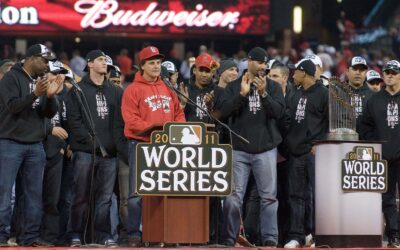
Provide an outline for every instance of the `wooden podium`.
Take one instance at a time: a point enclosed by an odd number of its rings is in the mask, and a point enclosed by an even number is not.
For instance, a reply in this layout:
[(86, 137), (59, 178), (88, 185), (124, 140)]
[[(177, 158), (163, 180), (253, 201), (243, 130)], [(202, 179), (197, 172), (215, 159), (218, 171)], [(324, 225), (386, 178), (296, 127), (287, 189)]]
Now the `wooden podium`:
[(178, 243), (186, 243), (203, 244), (208, 242), (209, 238), (209, 197), (187, 197), (165, 196), (144, 196), (142, 199), (142, 222), (143, 226), (142, 231), (142, 242)]
[[(142, 196), (142, 241), (146, 243), (183, 243), (204, 244), (209, 241), (209, 196)], [(216, 126), (206, 124), (207, 131), (211, 130)], [(153, 131), (154, 127), (159, 128), (159, 126), (155, 126), (149, 130)]]

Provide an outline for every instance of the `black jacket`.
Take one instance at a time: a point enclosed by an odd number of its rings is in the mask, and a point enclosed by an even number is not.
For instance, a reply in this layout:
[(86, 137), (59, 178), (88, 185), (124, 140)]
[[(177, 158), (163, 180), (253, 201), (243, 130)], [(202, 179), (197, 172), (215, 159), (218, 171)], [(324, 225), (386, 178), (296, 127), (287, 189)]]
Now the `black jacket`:
[(285, 139), (284, 144), (289, 153), (298, 156), (305, 154), (310, 152), (312, 147), (312, 141), (326, 139), (329, 127), (329, 107), (328, 109), (329, 95), (328, 90), (319, 80), (317, 82), (305, 91), (303, 87), (293, 91), (293, 95), (288, 102), (288, 106), (290, 116), (287, 132)]
[(51, 158), (55, 156), (62, 149), (66, 150), (67, 146), (67, 141), (60, 138), (51, 134), (54, 127), (61, 127), (68, 131), (67, 125), (67, 121), (66, 112), (67, 114), (66, 105), (66, 97), (69, 90), (64, 86), (63, 90), (56, 96), (59, 104), (58, 110), (54, 117), (50, 119), (46, 119), (49, 133), (44, 142), (44, 147), (46, 154), (46, 158)]
[[(211, 83), (205, 87), (201, 88), (197, 87), (194, 83), (189, 85), (188, 86), (188, 91), (190, 100), (191, 100), (199, 106), (206, 110), (207, 110), (207, 108), (203, 100), (205, 94), (211, 92), (218, 86), (213, 83)], [(196, 122), (213, 123), (212, 119), (209, 118), (207, 114), (199, 109), (188, 101), (184, 109), (184, 110), (186, 121)]]
[[(119, 111), (121, 107), (122, 89), (105, 80), (101, 86), (94, 84), (90, 79), (88, 75), (82, 78), (81, 83), (78, 83), (84, 94), (95, 126), (96, 138), (96, 154), (101, 155), (99, 142), (107, 152), (110, 157), (115, 157), (117, 154), (116, 138), (120, 136), (115, 133), (123, 133), (122, 118)], [(70, 143), (72, 151), (80, 151), (88, 153), (92, 153), (93, 146), (91, 137), (89, 133), (90, 130), (89, 121), (85, 119), (84, 112), (76, 94), (83, 95), (73, 87), (69, 92), (67, 100), (67, 114), (68, 126), (70, 130)]]
[(17, 63), (12, 67), (10, 71), (6, 73), (0, 83), (0, 139), (10, 139), (22, 143), (35, 143), (43, 141), (47, 134), (45, 117), (52, 118), (57, 111), (57, 98), (48, 98), (45, 96), (38, 98), (34, 95), (35, 81), (31, 79), (23, 69), (21, 63)]
[(249, 153), (261, 153), (275, 148), (282, 140), (278, 127), (277, 122), (284, 115), (285, 103), (281, 87), (279, 84), (267, 78), (267, 85), (266, 90), (268, 94), (265, 98), (260, 97), (254, 87), (252, 87), (248, 96), (244, 97), (240, 95), (241, 83), (243, 75), (237, 79), (230, 83), (226, 87), (224, 96), (221, 107), (222, 119), (229, 119), (229, 126), (237, 133), (251, 142), (248, 144), (242, 141), (235, 136), (232, 135), (233, 149), (243, 151)]
[(383, 88), (381, 91), (371, 96), (366, 105), (364, 111), (361, 123), (360, 124), (360, 138), (366, 140), (374, 140), (383, 141), (382, 146), (382, 155), (385, 160), (396, 160), (400, 159), (400, 142), (399, 138), (400, 134), (399, 116), (400, 100), (400, 93), (392, 95)]
[(351, 100), (352, 104), (355, 105), (356, 121), (356, 130), (359, 134), (359, 128), (362, 118), (363, 110), (366, 105), (367, 100), (375, 93), (369, 89), (368, 85), (365, 83), (359, 88), (354, 88), (350, 85), (353, 96)]

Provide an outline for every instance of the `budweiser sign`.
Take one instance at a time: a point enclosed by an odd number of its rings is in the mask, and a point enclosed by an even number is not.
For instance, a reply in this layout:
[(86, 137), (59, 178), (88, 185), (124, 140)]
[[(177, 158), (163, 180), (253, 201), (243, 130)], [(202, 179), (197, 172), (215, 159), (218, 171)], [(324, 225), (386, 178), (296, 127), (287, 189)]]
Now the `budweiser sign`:
[(117, 1), (113, 0), (102, 1), (90, 0), (80, 0), (75, 3), (74, 8), (77, 12), (85, 15), (81, 22), (81, 27), (86, 28), (90, 27), (96, 29), (104, 28), (111, 25), (118, 26), (148, 26), (158, 26), (162, 27), (168, 25), (173, 25), (179, 27), (201, 27), (205, 26), (212, 27), (229, 27), (231, 30), (238, 23), (240, 14), (238, 11), (232, 12), (225, 12), (217, 11), (211, 12), (208, 10), (201, 4), (196, 4), (196, 10), (190, 11), (185, 10), (177, 12), (170, 10), (159, 10), (157, 2), (151, 2), (144, 10), (125, 10), (119, 9), (119, 5)]
[(268, 34), (270, 21), (269, 12), (270, 0), (243, 0), (227, 1), (221, 0), (217, 1), (191, 0), (165, 0), (161, 1), (151, 0), (78, 0), (74, 1), (66, 0), (10, 0), (0, 1), (0, 32), (4, 35), (29, 35), (33, 34), (60, 35), (81, 33), (87, 35), (98, 31), (109, 36), (139, 36), (164, 37), (164, 35), (181, 35), (187, 37), (194, 35), (210, 35), (214, 34), (219, 36), (225, 34), (263, 35)]

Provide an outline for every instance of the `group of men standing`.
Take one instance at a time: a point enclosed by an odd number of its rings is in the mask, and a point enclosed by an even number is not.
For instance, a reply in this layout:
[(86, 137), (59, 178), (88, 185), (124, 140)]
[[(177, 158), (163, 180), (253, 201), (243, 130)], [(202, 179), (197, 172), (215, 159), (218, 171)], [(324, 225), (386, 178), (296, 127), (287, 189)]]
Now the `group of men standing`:
[[(22, 246), (48, 246), (59, 244), (61, 238), (68, 238), (68, 246), (77, 247), (87, 243), (89, 234), (93, 242), (108, 247), (123, 245), (134, 247), (141, 246), (141, 198), (135, 191), (136, 143), (149, 141), (149, 132), (154, 125), (172, 121), (182, 122), (191, 121), (214, 123), (216, 118), (226, 122), (230, 129), (249, 141), (233, 136), (223, 127), (216, 124), (221, 143), (231, 143), (233, 147), (233, 193), (221, 200), (217, 198), (211, 200), (211, 242), (234, 247), (238, 239), (243, 217), (244, 202), (250, 202), (245, 196), (247, 190), (253, 188), (260, 204), (252, 207), (259, 211), (259, 244), (268, 247), (275, 247), (282, 244), (286, 249), (311, 245), (314, 231), (314, 184), (315, 166), (313, 141), (324, 139), (328, 132), (328, 89), (320, 78), (322, 61), (315, 55), (303, 59), (294, 66), (293, 83), (289, 81), (290, 69), (278, 61), (269, 59), (265, 49), (256, 46), (248, 52), (248, 69), (238, 76), (238, 66), (230, 58), (219, 62), (205, 52), (196, 58), (190, 84), (176, 84), (176, 67), (170, 62), (163, 64), (175, 80), (173, 87), (166, 85), (160, 76), (164, 57), (155, 46), (144, 47), (139, 53), (140, 65), (133, 82), (125, 90), (112, 81), (114, 75), (118, 76), (118, 69), (101, 50), (90, 51), (86, 57), (86, 74), (77, 85), (67, 68), (54, 62), (55, 57), (45, 46), (37, 44), (30, 47), (23, 61), (14, 65), (0, 82), (0, 197), (0, 246), (5, 246), (10, 237), (12, 207), (10, 199), (14, 185), (16, 190), (16, 222), (14, 226), (17, 243)], [(383, 158), (389, 161), (389, 189), (383, 196), (383, 211), (385, 215), (390, 247), (399, 247), (396, 199), (396, 188), (400, 175), (398, 168), (400, 157), (400, 148), (397, 141), (400, 80), (400, 63), (392, 60), (383, 67), (384, 88), (374, 95), (365, 81), (368, 65), (362, 57), (354, 57), (349, 63), (347, 71), (348, 83), (353, 93), (352, 101), (357, 113), (357, 131), (362, 139), (383, 141)], [(113, 234), (112, 205), (115, 182), (119, 181), (120, 217), (121, 226), (119, 243)], [(278, 217), (279, 206), (287, 208), (289, 220), (281, 221)], [(278, 185), (285, 191), (278, 201)], [(62, 199), (69, 195), (65, 206), (60, 206)], [(284, 174), (278, 176), (279, 168), (284, 169)], [(372, 72), (369, 79), (379, 79)], [(187, 97), (177, 96), (176, 89)], [(62, 190), (69, 186), (69, 194)], [(213, 210), (221, 216), (213, 216)], [(54, 228), (54, 220), (60, 221)]]

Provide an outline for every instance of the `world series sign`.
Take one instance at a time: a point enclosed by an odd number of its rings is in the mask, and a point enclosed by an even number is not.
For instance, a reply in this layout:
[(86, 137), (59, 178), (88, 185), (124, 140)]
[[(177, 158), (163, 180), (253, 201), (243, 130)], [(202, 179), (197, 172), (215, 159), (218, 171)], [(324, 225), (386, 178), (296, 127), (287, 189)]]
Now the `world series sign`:
[(387, 164), (386, 160), (382, 160), (379, 153), (374, 152), (374, 147), (366, 147), (356, 146), (355, 149), (347, 154), (347, 159), (342, 160), (342, 190), (346, 192), (359, 192), (363, 191), (384, 193), (387, 189)]
[(166, 123), (162, 131), (152, 131), (150, 143), (138, 143), (136, 149), (136, 192), (141, 195), (195, 196), (225, 196), (231, 194), (232, 168), (232, 145), (218, 144), (218, 133), (207, 131), (204, 123)]

